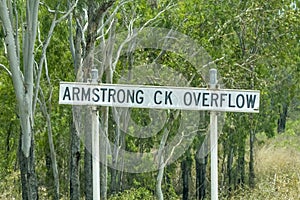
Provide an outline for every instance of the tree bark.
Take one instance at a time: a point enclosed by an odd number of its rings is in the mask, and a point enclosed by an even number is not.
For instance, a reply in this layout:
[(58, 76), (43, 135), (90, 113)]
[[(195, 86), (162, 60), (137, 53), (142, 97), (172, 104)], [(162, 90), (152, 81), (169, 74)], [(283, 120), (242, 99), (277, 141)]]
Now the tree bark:
[(240, 146), (238, 150), (238, 154), (237, 167), (237, 177), (236, 184), (241, 185), (243, 185), (245, 182), (245, 143), (244, 138), (239, 145)]
[(113, 151), (114, 152), (112, 156), (112, 163), (114, 167), (111, 170), (111, 182), (110, 189), (112, 193), (116, 193), (118, 189), (117, 180), (119, 176), (118, 170), (115, 168), (117, 164), (119, 155), (119, 149), (123, 148), (122, 147), (121, 136), (120, 119), (120, 115), (121, 115), (116, 108), (112, 108), (115, 121), (116, 125), (115, 131), (115, 140), (114, 144), (115, 144)]
[(189, 180), (191, 176), (191, 162), (188, 153), (186, 153), (186, 157), (181, 163), (182, 179), (183, 188), (182, 195), (183, 193), (182, 198), (184, 200), (189, 200)]
[(207, 155), (203, 158), (198, 159), (197, 155), (195, 155), (196, 167), (196, 198), (197, 200), (201, 200), (205, 199), (206, 195), (207, 182), (206, 181), (206, 168), (208, 159), (208, 155)]
[(21, 147), (22, 143), (20, 138), (19, 153), (19, 158), (21, 175), (22, 191), (22, 199), (25, 200), (37, 200), (38, 198), (38, 188), (37, 179), (35, 171), (35, 162), (34, 145), (34, 141), (32, 138), (30, 147), (29, 156), (27, 157)]
[(287, 103), (282, 103), (282, 111), (280, 113), (279, 118), (277, 124), (277, 133), (283, 133), (285, 131), (286, 123), (287, 115), (288, 111), (288, 107)]
[(53, 183), (53, 179), (50, 179), (51, 176), (52, 178), (53, 176), (53, 171), (51, 169), (51, 162), (50, 151), (48, 147), (49, 146), (45, 146), (45, 157), (46, 171), (47, 169), (46, 174), (46, 178), (47, 176), (48, 178), (49, 176), (49, 179), (47, 178), (47, 180), (45, 184), (48, 192), (48, 197), (52, 199), (56, 199), (54, 197), (53, 190), (53, 186), (52, 188)]
[(70, 199), (73, 200), (79, 200), (80, 198), (80, 177), (79, 179), (80, 171), (80, 166), (79, 164), (81, 152), (80, 154), (80, 139), (78, 134), (76, 130), (74, 122), (72, 122), (70, 134), (71, 134), (71, 140), (70, 144), (71, 148), (70, 163)]
[(254, 146), (255, 134), (253, 129), (251, 129), (250, 132), (250, 153), (249, 170), (249, 186), (252, 188), (254, 188), (255, 184), (255, 179), (254, 162)]
[(227, 160), (227, 168), (228, 184), (228, 190), (230, 191), (232, 190), (233, 180), (234, 180), (233, 177), (233, 169), (232, 171), (233, 165), (232, 167), (233, 163), (233, 161), (234, 153), (233, 155), (234, 150), (231, 143), (227, 144), (229, 145), (229, 150)]

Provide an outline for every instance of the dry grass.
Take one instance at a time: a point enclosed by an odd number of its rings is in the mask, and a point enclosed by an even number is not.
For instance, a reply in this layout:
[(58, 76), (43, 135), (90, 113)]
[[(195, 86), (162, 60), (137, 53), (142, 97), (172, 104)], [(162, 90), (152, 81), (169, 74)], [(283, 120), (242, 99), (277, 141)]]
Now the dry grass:
[(256, 174), (256, 186), (253, 190), (247, 189), (241, 189), (230, 199), (251, 199), (260, 200), (258, 199), (267, 200), (296, 200), (300, 199), (300, 153), (299, 149), (300, 145), (300, 136), (294, 135), (280, 135), (275, 138), (269, 139), (268, 138), (267, 142), (259, 147), (256, 153), (256, 162), (255, 166)]

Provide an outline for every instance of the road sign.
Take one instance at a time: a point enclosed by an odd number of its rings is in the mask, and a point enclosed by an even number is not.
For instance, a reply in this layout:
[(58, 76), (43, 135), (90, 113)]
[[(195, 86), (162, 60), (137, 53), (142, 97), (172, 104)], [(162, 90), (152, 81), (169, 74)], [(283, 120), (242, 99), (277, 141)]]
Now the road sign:
[[(138, 85), (106, 84), (95, 84), (96, 78), (93, 79), (93, 83), (60, 82), (59, 101), (60, 104), (78, 105), (89, 105), (94, 107), (94, 121), (97, 121), (98, 116), (96, 106), (132, 107), (139, 108), (171, 109), (192, 110), (206, 110), (211, 111), (210, 116), (210, 134), (211, 156), (211, 196), (213, 200), (218, 200), (218, 141), (218, 117), (216, 112), (244, 112), (259, 113), (260, 92), (255, 90), (239, 90), (217, 89), (217, 69), (210, 69), (210, 89), (203, 88), (183, 87), (156, 86)], [(99, 199), (99, 179), (93, 181), (93, 199)], [(93, 174), (99, 174), (97, 162), (93, 157)], [(99, 148), (97, 148), (98, 140), (93, 144), (94, 148), (93, 155), (99, 155)], [(95, 138), (98, 135), (97, 130), (93, 130)], [(96, 122), (93, 127), (99, 127)]]
[(250, 112), (255, 113), (259, 112), (259, 108), (260, 92), (255, 90), (240, 90), (218, 89), (195, 88), (191, 87), (180, 87), (158, 86), (136, 85), (108, 84), (95, 84), (72, 82), (73, 83), (64, 82), (60, 82), (59, 104), (82, 105), (111, 106), (118, 107), (152, 108), (161, 109), (203, 110), (229, 112)]

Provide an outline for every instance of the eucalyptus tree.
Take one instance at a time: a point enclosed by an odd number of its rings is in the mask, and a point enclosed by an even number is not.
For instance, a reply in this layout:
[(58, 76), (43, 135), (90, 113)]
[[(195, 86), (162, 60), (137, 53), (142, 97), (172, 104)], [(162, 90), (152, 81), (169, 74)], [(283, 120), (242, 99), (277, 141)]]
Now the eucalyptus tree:
[[(69, 12), (65, 12), (62, 16), (58, 17), (59, 10), (57, 5), (57, 10), (52, 10), (54, 15), (52, 23), (44, 39), (38, 32), (39, 23), (38, 19), (40, 8), (40, 1), (29, 1), (19, 2), (2, 0), (0, 7), (0, 18), (4, 33), (5, 47), (14, 89), (18, 109), (17, 114), (20, 120), (21, 134), (20, 133), (19, 159), (21, 175), (22, 191), (22, 199), (38, 199), (38, 183), (35, 168), (35, 142), (34, 138), (35, 116), (37, 103), (41, 104), (41, 110), (46, 118), (48, 130), (48, 140), (51, 153), (52, 168), (55, 181), (55, 198), (59, 200), (59, 189), (58, 172), (52, 137), (51, 121), (40, 84), (43, 67), (48, 68), (45, 64), (47, 48), (50, 42), (54, 29), (58, 23), (65, 19)], [(42, 52), (39, 57), (37, 52)], [(41, 98), (38, 97), (40, 92)]]
[[(39, 1), (31, 2), (26, 2), (26, 16), (25, 20), (26, 24), (24, 28), (23, 47), (24, 52), (23, 59), (23, 64), (21, 64), (20, 48), (19, 44), (20, 40), (18, 31), (19, 27), (17, 15), (15, 8), (17, 7), (11, 3), (7, 4), (7, 1), (3, 0), (0, 7), (1, 13), (1, 19), (5, 35), (5, 40), (9, 62), (18, 108), (18, 112), (20, 119), (21, 130), (20, 147), (19, 157), (22, 182), (22, 189), (23, 199), (38, 199), (37, 182), (35, 171), (35, 165), (33, 129), (34, 120), (33, 118), (34, 80), (33, 74), (34, 62), (34, 46), (36, 38), (37, 28), (37, 20), (39, 4)], [(23, 73), (22, 70), (21, 65), (23, 68)]]
[[(97, 37), (99, 37), (99, 33), (102, 33), (101, 26), (107, 11), (113, 4), (115, 0), (104, 1), (106, 0), (96, 1), (91, 0), (84, 2), (80, 2), (77, 8), (74, 12), (72, 16), (69, 17), (70, 41), (70, 47), (74, 64), (74, 70), (77, 75), (77, 81), (86, 82), (91, 78), (91, 71), (94, 67), (95, 47)], [(71, 156), (70, 185), (71, 199), (80, 199), (80, 191), (79, 167), (80, 143), (80, 139), (79, 135), (82, 130), (79, 131), (75, 121), (73, 127), (71, 135)], [(92, 162), (91, 145), (92, 147), (91, 134), (87, 124), (84, 133), (84, 154), (85, 188), (85, 199), (93, 199), (92, 181), (93, 179), (92, 170)], [(105, 165), (101, 165), (101, 172), (101, 199), (107, 199), (107, 194), (106, 184), (107, 178), (107, 170)], [(73, 23), (76, 23), (76, 27), (75, 36), (73, 33)], [(84, 123), (89, 121), (90, 114), (87, 114)], [(108, 117), (108, 109), (104, 113), (106, 119)], [(76, 108), (74, 111), (74, 121), (79, 119), (75, 119), (76, 113)], [(108, 123), (105, 119), (104, 125)], [(104, 66), (100, 67), (104, 69)], [(101, 75), (99, 79), (102, 79)]]
[[(161, 14), (170, 8), (169, 4), (159, 10), (153, 15), (146, 16), (140, 19), (139, 16), (145, 9), (149, 13), (151, 12), (146, 5), (148, 5), (146, 1), (135, 2), (127, 0), (121, 1), (98, 1), (100, 2), (91, 1), (80, 3), (78, 7), (74, 12), (72, 18), (70, 17), (69, 21), (71, 37), (70, 44), (75, 67), (75, 73), (77, 73), (77, 80), (85, 82), (89, 79), (91, 69), (97, 67), (99, 71), (99, 82), (113, 83), (115, 79), (114, 74), (118, 69), (120, 56), (121, 57), (120, 53), (126, 45), (132, 38), (136, 37), (137, 33), (153, 23)], [(108, 137), (115, 138), (115, 146), (113, 152), (113, 159), (118, 159), (118, 149), (125, 144), (120, 139), (124, 137), (120, 130), (120, 123), (115, 126), (110, 124), (110, 109), (101, 107), (99, 115), (101, 137), (100, 141), (101, 179), (100, 189), (101, 199), (107, 199), (108, 172), (107, 167), (107, 157), (106, 152), (108, 148), (104, 142)], [(85, 168), (85, 194), (87, 199), (92, 199), (91, 185), (92, 181), (91, 166), (91, 144), (88, 126), (81, 128), (78, 122), (74, 122), (78, 124), (77, 129), (84, 134), (85, 154), (85, 158), (84, 162)], [(78, 174), (78, 166), (78, 162), (72, 161), (78, 158), (74, 155), (71, 162), (77, 166), (71, 166), (74, 171), (73, 173), (71, 169), (71, 185), (79, 185), (79, 177), (72, 179), (73, 175)], [(75, 150), (74, 152), (79, 152), (79, 138), (76, 133), (72, 133), (72, 138), (73, 144), (71, 148)], [(121, 187), (116, 185), (122, 182), (117, 183), (117, 172), (112, 168), (111, 179), (113, 189)], [(120, 44), (116, 45), (116, 39), (117, 31), (124, 32), (126, 36)], [(81, 108), (74, 108), (74, 120), (78, 120), (82, 114)], [(111, 110), (115, 118), (118, 118), (120, 114), (114, 107)], [(89, 121), (88, 113), (86, 118), (82, 120)], [(96, 44), (99, 44), (98, 49), (96, 49)], [(75, 23), (76, 28), (73, 28)], [(77, 194), (79, 188), (77, 187)]]

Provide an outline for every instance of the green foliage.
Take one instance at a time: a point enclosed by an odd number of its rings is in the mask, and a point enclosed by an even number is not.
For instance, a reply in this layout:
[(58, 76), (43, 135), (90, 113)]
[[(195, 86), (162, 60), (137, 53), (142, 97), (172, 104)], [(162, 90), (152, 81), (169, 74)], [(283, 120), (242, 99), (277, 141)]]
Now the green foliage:
[(126, 190), (121, 193), (114, 195), (113, 194), (110, 198), (109, 196), (109, 200), (154, 200), (155, 198), (151, 192), (145, 188), (143, 187), (138, 187), (140, 188), (135, 188), (128, 190)]
[(288, 129), (287, 127), (286, 131), (288, 134), (289, 135), (293, 135), (291, 136), (295, 135), (299, 136), (300, 134), (300, 121), (299, 119), (295, 119), (293, 120), (289, 120), (287, 123), (287, 125)]
[(19, 178), (20, 174), (19, 172), (6, 170), (5, 173), (9, 174), (9, 176), (3, 176), (1, 177), (0, 186), (1, 195), (0, 193), (0, 199), (21, 199), (21, 187)]
[[(16, 104), (12, 86), (11, 81), (7, 73), (1, 69), (0, 78), (0, 95), (1, 99), (0, 104), (0, 120), (1, 124), (0, 129), (0, 157), (2, 158), (0, 161), (0, 180), (6, 180), (7, 175), (14, 173), (17, 174), (15, 172), (17, 164), (17, 151), (19, 144), (19, 121), (17, 115)], [(5, 188), (5, 183), (1, 186)], [(15, 179), (17, 176), (14, 176)], [(18, 181), (17, 179), (14, 181)]]

